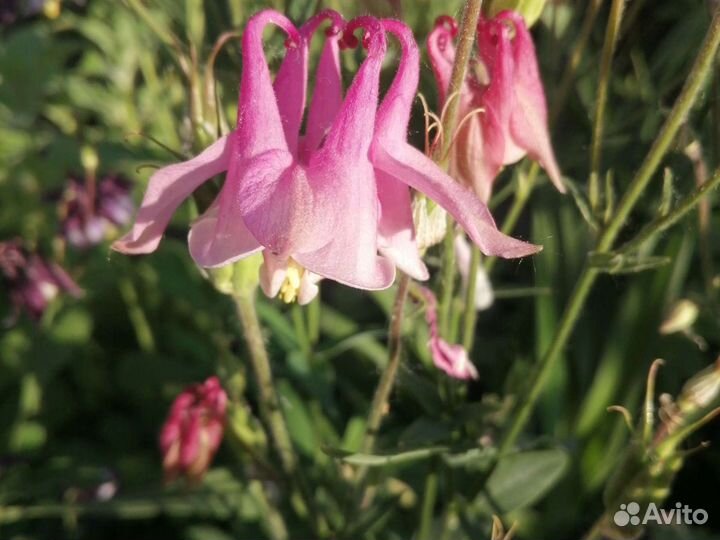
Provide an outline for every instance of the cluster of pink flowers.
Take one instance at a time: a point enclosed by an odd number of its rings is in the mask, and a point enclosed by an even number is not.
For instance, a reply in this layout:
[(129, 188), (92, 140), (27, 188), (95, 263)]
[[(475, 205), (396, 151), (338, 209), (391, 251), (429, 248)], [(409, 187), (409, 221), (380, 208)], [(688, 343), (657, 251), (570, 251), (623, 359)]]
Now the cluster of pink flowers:
[[(521, 16), (508, 10), (491, 19), (481, 19), (478, 26), (478, 54), (458, 96), (447, 96), (454, 55), (455, 20), (442, 16), (428, 40), (428, 48), (442, 103), (458, 98), (463, 119), (453, 141), (450, 175), (407, 141), (407, 130), (419, 80), (420, 52), (410, 28), (400, 21), (363, 16), (346, 22), (338, 12), (326, 9), (298, 28), (280, 12), (265, 9), (249, 19), (242, 36), (242, 70), (236, 128), (190, 160), (159, 169), (151, 178), (132, 230), (112, 245), (115, 250), (132, 255), (155, 251), (175, 211), (201, 184), (224, 172), (225, 180), (215, 201), (191, 226), (188, 240), (190, 254), (199, 266), (209, 268), (226, 265), (262, 252), (260, 283), (266, 295), (306, 304), (317, 295), (319, 280), (326, 278), (363, 290), (385, 289), (393, 283), (397, 269), (420, 281), (429, 277), (417, 244), (412, 209), (412, 190), (417, 190), (446, 210), (485, 255), (511, 258), (533, 255), (542, 248), (510, 237), (499, 231), (486, 205), (494, 180), (502, 168), (527, 155), (540, 162), (560, 191), (564, 188), (547, 129), (547, 110), (532, 39)], [(203, 452), (197, 452), (197, 443), (178, 443), (179, 423), (172, 415), (162, 435), (168, 472), (202, 468), (216, 448), (217, 423), (210, 425)], [(425, 288), (431, 350), (436, 367), (461, 380), (478, 377), (465, 349), (442, 340), (438, 331), (434, 296)], [(263, 31), (272, 24), (286, 33), (285, 56), (273, 81), (263, 49)], [(399, 65), (387, 92), (380, 97), (380, 75), (390, 36), (400, 43)], [(340, 52), (360, 45), (368, 51), (347, 89), (343, 87)], [(324, 41), (309, 97), (309, 50), (312, 39), (325, 24)], [(479, 308), (493, 302), (489, 286), (475, 301)], [(459, 253), (469, 260), (469, 251), (459, 237)], [(200, 437), (188, 428), (190, 442)], [(175, 403), (196, 399), (189, 394)], [(178, 404), (173, 410), (184, 411), (188, 406)]]
[[(317, 293), (317, 280), (325, 277), (360, 289), (383, 289), (393, 284), (396, 267), (420, 281), (429, 277), (417, 247), (411, 209), (411, 188), (423, 193), (447, 210), (485, 254), (511, 258), (534, 254), (541, 248), (509, 237), (499, 232), (485, 204), (468, 188), (455, 181), (434, 162), (407, 142), (407, 129), (419, 79), (419, 50), (409, 27), (399, 21), (365, 16), (346, 22), (336, 11), (323, 11), (297, 29), (283, 14), (267, 9), (250, 18), (242, 37), (243, 63), (236, 130), (218, 140), (191, 161), (165, 167), (153, 174), (132, 230), (113, 245), (115, 250), (132, 254), (155, 251), (175, 210), (198, 186), (215, 175), (225, 172), (225, 181), (215, 202), (192, 226), (189, 236), (190, 254), (201, 267), (218, 267), (262, 251), (261, 285), (268, 296), (276, 296), (288, 279), (293, 278), (299, 302), (306, 303)], [(273, 82), (262, 47), (263, 29), (272, 23), (287, 33), (286, 56)], [(314, 81), (314, 92), (306, 112), (309, 46), (315, 32), (326, 19), (330, 23)], [(399, 40), (402, 53), (395, 77), (382, 100), (379, 95), (380, 72), (387, 49), (388, 34)], [(340, 49), (358, 46), (360, 40), (368, 52), (347, 91), (343, 90), (340, 63)], [(362, 41), (353, 33), (362, 28)], [(299, 132), (306, 115), (305, 132)]]
[(163, 466), (167, 480), (171, 480), (179, 476), (183, 476), (192, 480), (199, 480), (208, 468), (219, 447), (223, 437), (227, 402), (227, 396), (217, 377), (212, 376), (202, 383), (190, 386), (177, 396), (173, 403), (160, 435), (160, 446), (163, 456)]

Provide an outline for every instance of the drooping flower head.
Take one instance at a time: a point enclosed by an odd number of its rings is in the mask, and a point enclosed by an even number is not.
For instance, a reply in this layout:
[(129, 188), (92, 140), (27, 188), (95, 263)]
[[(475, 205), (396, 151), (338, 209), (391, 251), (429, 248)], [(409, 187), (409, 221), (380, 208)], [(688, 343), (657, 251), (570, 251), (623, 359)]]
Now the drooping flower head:
[(78, 298), (82, 293), (81, 289), (63, 269), (56, 264), (47, 261), (35, 253), (30, 252), (24, 248), (19, 240), (0, 242), (0, 276), (10, 296), (11, 301), (15, 310), (14, 316), (18, 315), (21, 310), (25, 310), (33, 320), (39, 320), (42, 316), (51, 302), (63, 292)]
[[(481, 17), (478, 26), (477, 40), (478, 56), (472, 63), (459, 95), (451, 99), (459, 99), (460, 115), (464, 118), (455, 136), (451, 153), (452, 174), (465, 184), (472, 186), (483, 201), (489, 201), (493, 182), (503, 166), (515, 163), (526, 155), (540, 163), (558, 189), (564, 192), (561, 174), (554, 155), (547, 124), (547, 106), (532, 37), (521, 15), (506, 9), (490, 19)], [(442, 105), (452, 97), (447, 95), (455, 52), (453, 41), (457, 33), (457, 23), (450, 17), (444, 16), (439, 18), (428, 39), (428, 50)]]
[(396, 75), (378, 110), (375, 135), (371, 152), (381, 205), (381, 219), (379, 225), (381, 243), (386, 253), (401, 268), (412, 276), (422, 280), (424, 267), (419, 259), (415, 239), (409, 187), (421, 192), (445, 209), (467, 233), (484, 254), (509, 258), (520, 257), (536, 253), (542, 248), (509, 237), (499, 231), (486, 205), (468, 188), (457, 183), (426, 155), (408, 143), (407, 134), (412, 104), (416, 95), (419, 78), (419, 50), (410, 28), (398, 20), (383, 20), (383, 27), (400, 41), (401, 57)]
[(428, 344), (433, 362), (436, 367), (444, 372), (450, 377), (463, 380), (478, 378), (478, 373), (465, 348), (457, 344), (451, 344), (441, 338), (438, 326), (437, 300), (433, 292), (422, 286), (421, 291), (425, 301), (425, 313), (430, 335), (430, 339)]
[[(360, 289), (383, 289), (393, 283), (396, 265), (417, 279), (425, 279), (428, 274), (415, 246), (409, 186), (425, 193), (448, 210), (486, 254), (513, 257), (535, 253), (539, 248), (500, 234), (485, 206), (467, 189), (457, 184), (427, 157), (407, 143), (407, 128), (418, 81), (419, 53), (410, 29), (398, 21), (381, 21), (372, 17), (359, 17), (346, 24), (337, 13), (325, 10), (297, 30), (285, 16), (268, 9), (250, 18), (243, 36), (243, 60), (237, 128), (192, 160), (160, 169), (151, 179), (132, 231), (113, 246), (124, 253), (146, 253), (155, 250), (175, 209), (195, 188), (214, 175), (227, 172), (220, 195), (203, 216), (193, 224), (189, 237), (190, 252), (199, 266), (218, 267), (262, 251), (264, 262), (260, 282), (266, 294), (306, 302), (317, 293), (317, 280), (325, 277)], [(304, 134), (299, 131), (305, 115), (309, 42), (321, 22), (331, 20), (318, 66)], [(273, 83), (263, 50), (262, 35), (267, 24), (274, 24), (287, 33), (285, 58)], [(398, 36), (404, 53), (393, 84), (378, 106), (380, 70), (387, 49), (386, 31)], [(347, 92), (343, 94), (339, 50), (361, 44), (368, 51)], [(361, 41), (353, 33), (363, 30)]]
[(163, 456), (163, 466), (167, 480), (171, 480), (179, 476), (184, 476), (192, 480), (199, 480), (207, 470), (220, 445), (223, 436), (227, 404), (227, 396), (217, 377), (213, 376), (202, 383), (188, 387), (175, 399), (160, 434), (160, 446)]
[(60, 208), (62, 234), (71, 245), (81, 250), (98, 244), (117, 227), (125, 226), (130, 222), (134, 209), (134, 205), (130, 196), (130, 183), (121, 176), (112, 174), (102, 177), (97, 181), (87, 182), (74, 176), (70, 177), (61, 199)]
[[(124, 253), (146, 253), (155, 249), (168, 222), (178, 205), (198, 186), (212, 176), (227, 171), (222, 191), (208, 211), (193, 225), (189, 237), (190, 251), (197, 264), (207, 267), (221, 266), (262, 250), (265, 259), (264, 280), (266, 292), (277, 294), (284, 282), (283, 274), (289, 266), (310, 282), (315, 274), (360, 288), (375, 289), (388, 287), (395, 277), (392, 264), (377, 254), (377, 195), (368, 154), (374, 126), (381, 63), (386, 45), (380, 22), (368, 26), (367, 55), (343, 101), (337, 54), (340, 41), (344, 23), (336, 12), (323, 12), (297, 30), (284, 15), (267, 9), (250, 18), (243, 36), (243, 60), (237, 128), (189, 162), (168, 166), (153, 175), (132, 231), (113, 246)], [(323, 19), (330, 19), (332, 24), (319, 65), (315, 93), (310, 105), (306, 132), (301, 136), (300, 129), (305, 108), (307, 77), (307, 52), (311, 35)], [(287, 33), (287, 53), (273, 84), (262, 46), (262, 33), (267, 24), (275, 24)]]

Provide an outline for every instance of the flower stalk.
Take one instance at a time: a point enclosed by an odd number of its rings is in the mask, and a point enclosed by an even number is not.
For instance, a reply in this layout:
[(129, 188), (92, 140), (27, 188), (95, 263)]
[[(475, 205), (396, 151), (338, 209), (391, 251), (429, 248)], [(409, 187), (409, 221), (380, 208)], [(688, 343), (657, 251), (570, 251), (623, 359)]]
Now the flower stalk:
[(619, 34), (625, 7), (625, 0), (613, 0), (607, 25), (600, 67), (598, 86), (596, 97), (595, 111), (591, 149), (591, 158), (589, 188), (589, 200), (593, 212), (597, 212), (600, 202), (600, 184), (602, 144), (605, 121), (605, 114), (614, 53)]
[[(449, 135), (454, 133), (458, 122), (458, 116), (461, 97), (460, 92), (465, 79), (482, 7), (482, 0), (468, 0), (464, 6), (459, 27), (456, 54), (447, 92), (448, 101), (443, 119), (442, 132), (448, 135), (443, 138), (443, 143), (438, 154), (440, 165), (444, 167), (448, 166), (449, 150), (454, 138)], [(442, 286), (439, 315), (442, 335), (448, 337), (449, 330), (450, 308), (454, 292), (455, 266), (455, 260), (453, 246), (455, 232), (452, 218), (448, 216), (448, 224), (443, 249), (442, 267), (441, 276)]]

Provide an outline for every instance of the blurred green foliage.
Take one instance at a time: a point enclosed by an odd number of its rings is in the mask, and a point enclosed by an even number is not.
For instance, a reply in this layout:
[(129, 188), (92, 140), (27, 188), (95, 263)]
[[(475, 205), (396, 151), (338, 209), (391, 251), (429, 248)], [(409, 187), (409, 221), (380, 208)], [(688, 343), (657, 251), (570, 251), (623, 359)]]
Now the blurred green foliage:
[[(300, 22), (323, 5), (341, 10), (347, 17), (367, 11), (404, 17), (421, 42), (439, 13), (459, 13), (461, 1), (230, 0), (198, 2), (93, 0), (81, 8), (70, 2), (57, 19), (30, 18), (0, 29), (0, 240), (17, 236), (66, 267), (86, 291), (82, 300), (59, 298), (38, 325), (23, 317), (15, 326), (0, 328), (0, 539), (173, 538), (200, 540), (277, 537), (276, 511), (283, 515), (293, 539), (311, 535), (292, 510), (258, 418), (258, 407), (232, 302), (214, 290), (187, 256), (184, 230), (197, 210), (188, 204), (179, 211), (166, 240), (153, 256), (129, 258), (109, 252), (108, 244), (84, 253), (66, 249), (58, 239), (58, 215), (48, 196), (62, 187), (70, 171), (81, 171), (80, 150), (87, 145), (98, 150), (101, 171), (119, 171), (136, 180), (138, 196), (153, 168), (191, 154), (196, 141), (187, 82), (167, 35), (173, 34), (206, 59), (221, 33), (239, 28), (255, 10), (271, 4)], [(405, 326), (406, 355), (379, 442), (382, 456), (357, 454), (372, 393), (386, 358), (386, 322), (394, 291), (366, 294), (324, 282), (316, 334), (297, 325), (312, 318), (308, 310), (261, 298), (258, 305), (291, 433), (319, 506), (336, 528), (351, 526), (352, 537), (407, 540), (417, 530), (426, 480), (438, 471), (444, 472), (431, 530), (448, 539), (488, 538), (493, 513), (519, 523), (520, 538), (578, 538), (602, 512), (601, 491), (630, 437), (621, 419), (605, 411), (613, 403), (638, 411), (651, 359), (666, 358), (657, 387), (674, 395), (686, 379), (713, 360), (720, 346), (717, 294), (718, 221), (716, 212), (704, 239), (694, 213), (652, 242), (653, 254), (668, 257), (669, 263), (648, 272), (604, 276), (592, 295), (518, 453), (504, 458), (487, 479), (493, 441), (529, 375), (531, 365), (546, 349), (594, 235), (572, 200), (544, 185), (534, 193), (518, 231), (546, 248), (532, 260), (500, 263), (492, 278), (499, 300), (479, 316), (473, 358), (481, 374), (480, 382), (465, 386), (446, 380), (431, 367), (422, 313), (412, 305)], [(648, 149), (682, 83), (710, 19), (704, 0), (629, 2), (611, 79), (603, 163), (620, 194)], [(184, 386), (215, 373), (222, 375), (233, 403), (225, 444), (201, 486), (163, 486), (157, 435), (171, 401)], [(587, 178), (592, 116), (607, 6), (602, 8), (553, 131), (560, 165), (582, 194)], [(682, 150), (696, 140), (711, 171), (720, 165), (720, 82), (716, 76), (665, 164), (672, 176), (671, 202), (695, 185), (693, 164)], [(718, 538), (720, 454), (712, 449), (693, 456), (676, 480), (670, 499), (708, 510), (710, 523), (705, 528), (651, 530), (652, 539)], [(548, 4), (534, 30), (551, 109), (588, 2), (560, 0)], [(239, 44), (233, 40), (219, 53), (214, 70), (223, 117), (232, 120), (240, 71)], [(372, 477), (382, 479), (372, 508), (356, 516), (344, 479), (356, 466), (368, 466)], [(676, 300), (689, 298), (701, 308), (692, 334), (661, 335), (657, 329)], [(652, 219), (663, 199), (659, 177), (632, 218), (630, 231)], [(435, 104), (432, 78), (425, 60), (420, 90)], [(516, 182), (522, 164), (504, 173), (498, 185)], [(118, 492), (104, 502), (101, 486), (113, 484)], [(1, 292), (0, 318), (10, 315), (10, 304)], [(421, 141), (422, 117), (417, 114), (412, 135)], [(717, 426), (694, 438), (718, 440)], [(456, 495), (452, 513), (439, 503)], [(508, 207), (504, 202), (495, 211), (500, 222)], [(145, 19), (133, 5), (145, 6)]]

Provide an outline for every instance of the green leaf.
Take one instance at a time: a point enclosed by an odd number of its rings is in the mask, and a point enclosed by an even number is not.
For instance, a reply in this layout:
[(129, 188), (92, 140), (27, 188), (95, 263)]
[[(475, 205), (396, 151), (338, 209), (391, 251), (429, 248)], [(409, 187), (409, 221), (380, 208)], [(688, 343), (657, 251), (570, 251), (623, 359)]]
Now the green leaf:
[(282, 380), (278, 382), (278, 389), (280, 396), (281, 406), (285, 415), (290, 433), (291, 438), (303, 453), (311, 457), (314, 455), (318, 447), (317, 435), (310, 415), (305, 405), (302, 397), (295, 391), (287, 380)]
[(515, 453), (502, 458), (488, 480), (486, 485), (487, 493), (495, 506), (505, 513), (532, 505), (551, 489), (562, 477), (565, 472), (569, 462), (568, 454), (560, 449), (548, 449)]
[(365, 466), (370, 467), (382, 467), (410, 463), (447, 452), (448, 448), (444, 446), (435, 446), (433, 447), (423, 448), (392, 454), (378, 454), (352, 453), (337, 449), (326, 447), (322, 448), (324, 452), (348, 464)]
[(671, 262), (671, 258), (663, 256), (653, 256), (633, 255), (614, 253), (591, 253), (589, 261), (590, 265), (602, 271), (611, 274), (620, 274), (635, 273), (658, 268), (666, 265)]

